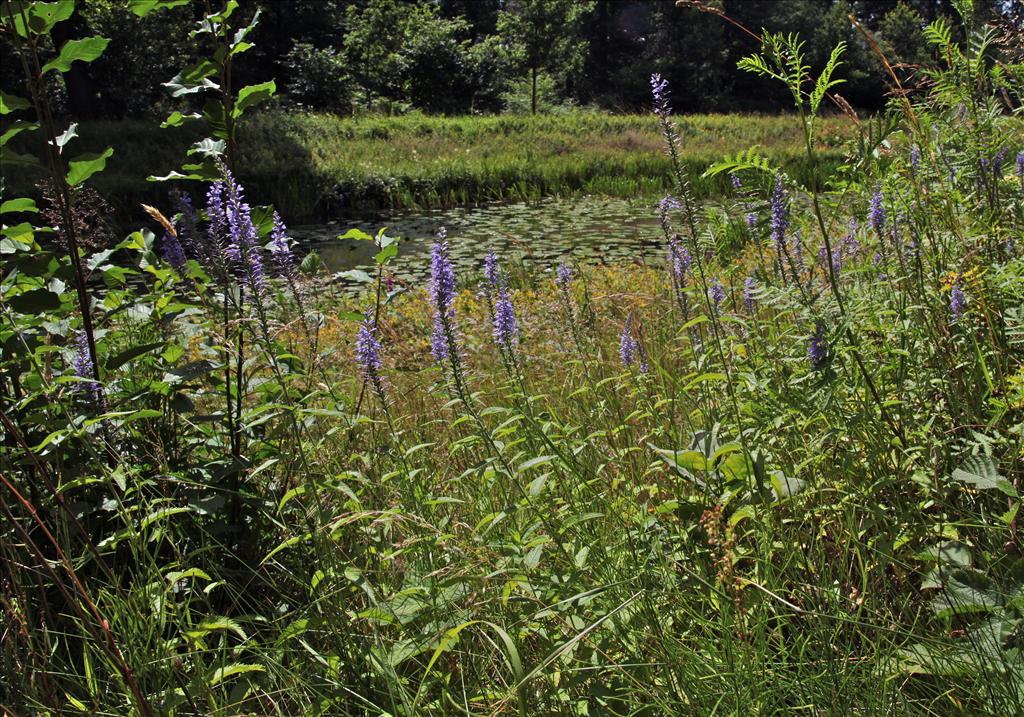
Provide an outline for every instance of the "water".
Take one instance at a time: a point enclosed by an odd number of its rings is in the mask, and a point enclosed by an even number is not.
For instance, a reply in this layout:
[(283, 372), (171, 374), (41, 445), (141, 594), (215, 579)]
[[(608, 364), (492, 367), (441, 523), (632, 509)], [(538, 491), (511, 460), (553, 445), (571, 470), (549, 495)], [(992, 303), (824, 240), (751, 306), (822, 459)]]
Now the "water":
[[(360, 269), (373, 274), (376, 249), (371, 242), (336, 238), (352, 227), (374, 235), (380, 227), (386, 226), (388, 236), (400, 237), (399, 252), (389, 267), (399, 282), (419, 283), (429, 276), (429, 250), (439, 228), (447, 228), (452, 258), (460, 272), (478, 271), (487, 252), (494, 249), (506, 261), (520, 260), (533, 270), (548, 270), (564, 259), (590, 264), (661, 260), (664, 255), (664, 241), (654, 201), (587, 196), (564, 199), (552, 198), (530, 203), (499, 204), (468, 208), (406, 213), (292, 228), (291, 233), (305, 251), (316, 250), (328, 271), (337, 272)], [(359, 285), (348, 279), (338, 277), (339, 284)]]

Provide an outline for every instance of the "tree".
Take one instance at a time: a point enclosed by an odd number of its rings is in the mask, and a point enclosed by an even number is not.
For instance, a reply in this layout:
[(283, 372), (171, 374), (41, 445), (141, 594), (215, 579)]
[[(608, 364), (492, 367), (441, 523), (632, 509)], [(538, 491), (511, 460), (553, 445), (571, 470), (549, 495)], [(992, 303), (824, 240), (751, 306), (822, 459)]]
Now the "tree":
[(531, 82), (531, 113), (536, 113), (537, 72), (544, 70), (553, 76), (560, 76), (566, 85), (582, 64), (587, 48), (587, 41), (581, 38), (580, 28), (583, 21), (594, 9), (594, 0), (510, 0), (499, 14), (497, 25), (498, 32), (510, 45), (528, 71)]

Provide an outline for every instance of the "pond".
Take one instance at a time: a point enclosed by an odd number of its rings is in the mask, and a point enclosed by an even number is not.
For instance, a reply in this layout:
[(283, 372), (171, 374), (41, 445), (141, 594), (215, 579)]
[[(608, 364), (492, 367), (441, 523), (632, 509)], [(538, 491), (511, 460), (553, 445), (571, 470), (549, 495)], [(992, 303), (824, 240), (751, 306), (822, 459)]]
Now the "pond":
[[(565, 199), (551, 198), (529, 203), (499, 204), (432, 211), (409, 212), (292, 228), (290, 233), (300, 244), (303, 251), (316, 250), (327, 270), (333, 272), (361, 269), (373, 273), (375, 248), (370, 242), (336, 238), (352, 227), (371, 234), (386, 225), (388, 235), (401, 238), (398, 255), (392, 260), (391, 269), (400, 282), (421, 282), (429, 276), (429, 250), (439, 228), (446, 227), (453, 261), (462, 272), (479, 270), (484, 256), (490, 250), (497, 251), (504, 261), (520, 261), (533, 270), (547, 270), (565, 259), (590, 264), (661, 260), (664, 255), (664, 241), (654, 200), (585, 196)], [(347, 283), (342, 276), (338, 283)]]

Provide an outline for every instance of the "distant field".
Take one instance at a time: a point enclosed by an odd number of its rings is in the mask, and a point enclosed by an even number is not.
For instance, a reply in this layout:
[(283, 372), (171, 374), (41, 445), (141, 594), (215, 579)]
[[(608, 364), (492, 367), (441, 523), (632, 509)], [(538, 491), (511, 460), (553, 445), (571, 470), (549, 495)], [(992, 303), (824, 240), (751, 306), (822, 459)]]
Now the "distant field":
[[(253, 117), (241, 129), (240, 174), (255, 202), (280, 206), (289, 221), (312, 221), (354, 210), (448, 206), (499, 200), (518, 200), (579, 192), (624, 196), (665, 191), (669, 181), (669, 166), (654, 116), (619, 116), (580, 112), (554, 116), (507, 116), (445, 118), (414, 115), (392, 118), (341, 118), (329, 115), (268, 113)], [(150, 174), (162, 175), (178, 167), (184, 148), (203, 135), (196, 129), (165, 129), (141, 121), (89, 122), (78, 129), (86, 149), (114, 146), (115, 154), (94, 184), (119, 209), (131, 210), (141, 202), (163, 202), (168, 186), (137, 181)], [(786, 116), (696, 115), (677, 118), (684, 145), (684, 163), (698, 195), (708, 196), (724, 188), (727, 179), (701, 180), (700, 175), (711, 161), (755, 145), (799, 180), (806, 173), (799, 123)], [(853, 127), (845, 118), (825, 119), (821, 134), (822, 161), (833, 166), (841, 162), (843, 144), (852, 137)], [(14, 185), (26, 179), (10, 177)]]

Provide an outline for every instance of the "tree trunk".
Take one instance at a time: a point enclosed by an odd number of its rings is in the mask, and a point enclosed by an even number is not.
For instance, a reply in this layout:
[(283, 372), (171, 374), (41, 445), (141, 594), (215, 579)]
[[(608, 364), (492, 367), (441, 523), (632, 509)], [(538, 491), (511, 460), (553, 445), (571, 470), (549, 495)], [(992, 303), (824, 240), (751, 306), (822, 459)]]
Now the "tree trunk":
[(535, 115), (537, 108), (537, 69), (535, 66), (531, 68), (532, 80), (531, 105), (531, 114)]

